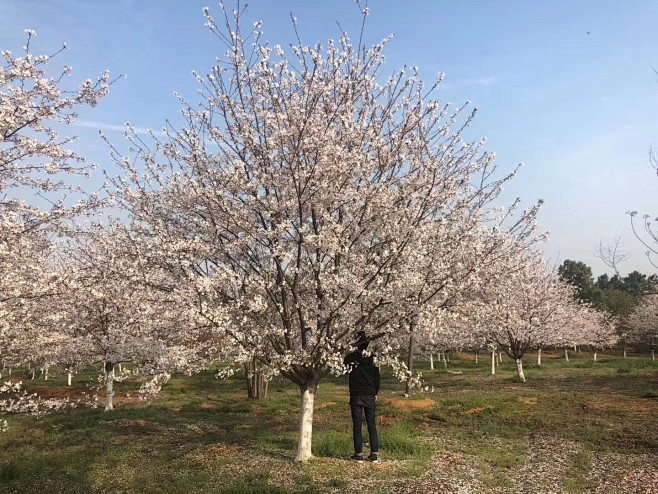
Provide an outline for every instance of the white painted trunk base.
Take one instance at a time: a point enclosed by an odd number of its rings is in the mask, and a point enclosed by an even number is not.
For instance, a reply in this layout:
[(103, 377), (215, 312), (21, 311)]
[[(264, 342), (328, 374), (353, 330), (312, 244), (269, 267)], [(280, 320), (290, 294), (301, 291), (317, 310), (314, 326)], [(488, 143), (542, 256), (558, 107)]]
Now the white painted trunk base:
[(105, 411), (113, 411), (113, 391), (114, 371), (114, 367), (112, 363), (106, 363), (104, 368), (105, 370), (106, 392), (106, 398)]
[(569, 358), (568, 349), (566, 348), (564, 349), (565, 359), (568, 363), (569, 362)]
[(302, 393), (301, 398), (299, 433), (299, 438), (297, 454), (295, 461), (300, 462), (304, 462), (308, 460), (312, 457), (312, 439), (313, 419), (314, 403), (315, 387), (306, 388)]
[(495, 350), (492, 350), (491, 355), (491, 375), (495, 375), (496, 373), (496, 354)]
[(72, 373), (68, 372), (70, 373), (67, 373), (67, 382), (68, 386), (71, 386), (72, 384)]
[(433, 355), (434, 354), (430, 353), (430, 369), (433, 370), (434, 370), (434, 362)]
[(538, 349), (537, 358), (537, 365), (539, 366), (543, 365), (541, 363), (542, 349), (540, 348)]
[(517, 374), (521, 382), (526, 382), (525, 376), (524, 376), (522, 360), (520, 359), (516, 359), (516, 366)]
[(594, 351), (593, 357), (593, 361), (595, 361), (596, 363), (597, 359), (597, 351)]

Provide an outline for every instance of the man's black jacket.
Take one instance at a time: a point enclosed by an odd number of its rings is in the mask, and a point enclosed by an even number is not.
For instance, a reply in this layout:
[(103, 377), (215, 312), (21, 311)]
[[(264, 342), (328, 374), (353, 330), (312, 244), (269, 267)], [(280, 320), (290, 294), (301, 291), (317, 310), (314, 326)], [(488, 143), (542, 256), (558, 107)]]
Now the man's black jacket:
[(350, 366), (349, 381), (350, 396), (374, 396), (379, 393), (380, 385), (380, 373), (378, 367), (374, 365), (372, 356), (365, 357), (359, 349), (347, 355), (344, 360), (344, 364)]

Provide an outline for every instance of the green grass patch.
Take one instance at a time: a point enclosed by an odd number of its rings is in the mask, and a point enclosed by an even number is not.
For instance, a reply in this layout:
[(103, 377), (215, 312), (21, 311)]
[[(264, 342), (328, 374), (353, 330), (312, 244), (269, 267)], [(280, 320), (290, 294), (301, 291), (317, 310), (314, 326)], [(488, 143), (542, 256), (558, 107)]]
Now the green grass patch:
[[(437, 469), (433, 462), (438, 455), (455, 456), (457, 463), (442, 470), (459, 476), (461, 462), (468, 461), (486, 490), (517, 491), (520, 485), (514, 474), (523, 467), (536, 441), (570, 442), (576, 451), (561, 459), (560, 482), (569, 493), (596, 492), (598, 477), (590, 476), (594, 454), (652, 455), (658, 450), (658, 431), (654, 425), (658, 410), (658, 365), (649, 358), (602, 355), (594, 363), (590, 353), (571, 353), (567, 363), (562, 352), (544, 352), (542, 366), (537, 366), (535, 354), (525, 357), (526, 383), (518, 383), (513, 362), (505, 357), (494, 376), (489, 375), (490, 361), (482, 354), (478, 365), (469, 355), (452, 355), (447, 371), (440, 363), (433, 371), (425, 361), (416, 364), (432, 392), (419, 392), (405, 399), (402, 385), (384, 368), (378, 411), (381, 464), (355, 465), (346, 461), (353, 449), (346, 377), (322, 380), (315, 402), (313, 447), (314, 459), (306, 465), (295, 465), (300, 398), (298, 387), (283, 379), (271, 381), (267, 400), (248, 400), (243, 376), (218, 381), (213, 371), (174, 377), (152, 402), (133, 399), (140, 382), (132, 378), (116, 384), (115, 412), (79, 408), (42, 417), (9, 416), (9, 430), (0, 435), (0, 491), (18, 494), (40, 492), (77, 493), (133, 492), (138, 493), (314, 493), (351, 490), (357, 485), (372, 485), (372, 492), (395, 492), (396, 486), (413, 483)], [(50, 380), (23, 381), (28, 390), (44, 390), (50, 394), (89, 392), (97, 384), (98, 368), (74, 376), (72, 388), (66, 387), (65, 374), (52, 368)], [(25, 370), (17, 369), (12, 377), (24, 378)], [(363, 440), (368, 441), (366, 425)]]

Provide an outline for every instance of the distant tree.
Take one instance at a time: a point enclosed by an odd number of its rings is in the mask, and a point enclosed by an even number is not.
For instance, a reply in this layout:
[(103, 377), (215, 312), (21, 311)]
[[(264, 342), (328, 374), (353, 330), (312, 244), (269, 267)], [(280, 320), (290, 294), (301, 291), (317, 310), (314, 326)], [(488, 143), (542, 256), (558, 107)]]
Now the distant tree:
[(630, 292), (615, 288), (613, 288), (602, 292), (601, 302), (606, 311), (613, 316), (616, 322), (616, 328), (620, 343), (625, 357), (628, 344), (633, 342), (626, 321), (637, 305), (638, 298)]
[(600, 290), (606, 290), (611, 287), (611, 282), (610, 278), (608, 274), (602, 274), (597, 278), (596, 285)]
[(646, 275), (641, 273), (637, 271), (633, 271), (623, 278), (623, 282), (625, 286), (625, 290), (632, 294), (636, 296), (640, 296), (647, 293), (651, 291), (652, 289), (651, 283)]
[(651, 349), (652, 359), (655, 360), (655, 349), (658, 344), (658, 295), (650, 295), (642, 298), (642, 299), (628, 319), (628, 323), (632, 336), (633, 340), (649, 344)]
[(577, 295), (580, 300), (594, 303), (598, 298), (598, 290), (594, 280), (591, 267), (580, 261), (566, 260), (558, 267), (558, 274), (561, 280), (571, 284), (577, 288)]

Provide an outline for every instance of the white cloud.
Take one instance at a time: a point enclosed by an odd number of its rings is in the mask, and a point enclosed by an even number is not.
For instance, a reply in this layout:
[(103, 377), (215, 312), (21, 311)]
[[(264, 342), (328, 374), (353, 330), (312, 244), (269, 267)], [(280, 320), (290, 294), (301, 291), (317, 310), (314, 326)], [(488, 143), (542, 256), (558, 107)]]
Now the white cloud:
[[(125, 124), (111, 124), (98, 121), (86, 120), (76, 120), (73, 125), (77, 127), (87, 128), (106, 131), (117, 132), (125, 132), (129, 130), (128, 126)], [(152, 129), (132, 126), (131, 129), (137, 134), (146, 135), (150, 135), (152, 131), (156, 135), (163, 133), (160, 131), (155, 131)]]
[(486, 77), (470, 78), (463, 81), (463, 84), (467, 85), (484, 86), (489, 86), (497, 84), (499, 81), (497, 76), (488, 76)]

